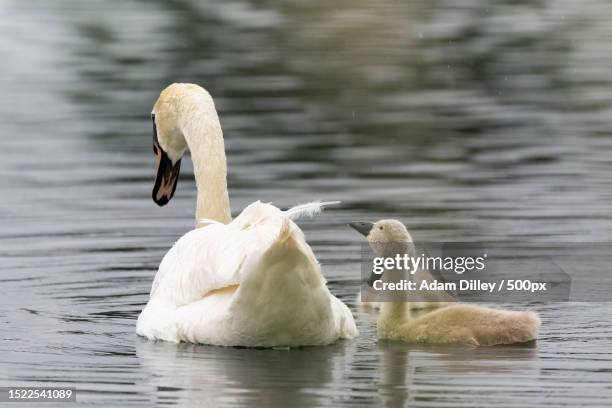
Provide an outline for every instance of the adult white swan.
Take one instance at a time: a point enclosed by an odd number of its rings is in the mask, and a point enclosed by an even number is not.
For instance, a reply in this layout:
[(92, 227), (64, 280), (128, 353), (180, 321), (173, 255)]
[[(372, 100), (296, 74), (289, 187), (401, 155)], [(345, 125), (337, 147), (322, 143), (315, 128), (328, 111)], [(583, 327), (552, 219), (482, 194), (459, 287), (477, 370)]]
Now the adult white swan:
[(154, 106), (152, 114), (154, 125), (154, 149), (157, 156), (157, 176), (153, 192), (153, 200), (161, 206), (166, 204), (174, 194), (183, 153), (189, 148), (192, 156), (197, 192), (196, 228), (180, 238), (163, 258), (152, 286), (149, 302), (138, 318), (136, 333), (144, 337), (176, 342), (183, 341), (229, 346), (263, 347), (317, 345), (328, 344), (340, 338), (352, 338), (358, 333), (352, 315), (346, 306), (329, 292), (317, 261), (298, 226), (290, 219), (297, 215), (319, 209), (319, 205), (307, 205), (284, 211), (259, 201), (249, 205), (235, 220), (231, 219), (226, 177), (226, 161), (222, 131), (212, 97), (202, 88), (193, 84), (173, 84), (163, 90)]

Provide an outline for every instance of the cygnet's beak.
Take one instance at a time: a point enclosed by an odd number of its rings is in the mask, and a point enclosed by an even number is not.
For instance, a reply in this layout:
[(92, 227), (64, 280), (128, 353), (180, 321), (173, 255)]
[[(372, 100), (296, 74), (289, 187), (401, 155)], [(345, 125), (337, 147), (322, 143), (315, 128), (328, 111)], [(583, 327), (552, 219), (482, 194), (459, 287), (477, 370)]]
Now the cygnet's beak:
[(153, 147), (157, 158), (156, 162), (157, 170), (155, 182), (152, 193), (152, 197), (155, 203), (161, 206), (163, 206), (168, 203), (173, 196), (175, 192), (179, 174), (181, 161), (180, 159), (174, 164), (167, 154), (160, 146), (157, 135), (157, 130), (155, 122), (155, 116), (152, 114), (153, 124)]
[(368, 236), (374, 224), (370, 222), (354, 222), (347, 224), (351, 227), (366, 237)]

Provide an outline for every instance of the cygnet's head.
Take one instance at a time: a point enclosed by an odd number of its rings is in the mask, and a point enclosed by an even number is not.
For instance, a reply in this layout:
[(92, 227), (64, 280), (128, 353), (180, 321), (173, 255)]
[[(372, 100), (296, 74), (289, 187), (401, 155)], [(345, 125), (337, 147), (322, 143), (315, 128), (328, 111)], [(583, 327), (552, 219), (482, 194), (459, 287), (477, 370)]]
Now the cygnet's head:
[(383, 219), (374, 223), (368, 222), (353, 222), (348, 225), (366, 237), (369, 243), (398, 243), (413, 242), (412, 238), (403, 223), (394, 219)]
[[(374, 223), (368, 222), (358, 222), (350, 223), (349, 226), (365, 236), (376, 255), (388, 257), (398, 254), (414, 254), (415, 250), (412, 238), (403, 223), (397, 220), (391, 219), (383, 219)], [(376, 280), (380, 278), (373, 270), (366, 282), (371, 287)]]

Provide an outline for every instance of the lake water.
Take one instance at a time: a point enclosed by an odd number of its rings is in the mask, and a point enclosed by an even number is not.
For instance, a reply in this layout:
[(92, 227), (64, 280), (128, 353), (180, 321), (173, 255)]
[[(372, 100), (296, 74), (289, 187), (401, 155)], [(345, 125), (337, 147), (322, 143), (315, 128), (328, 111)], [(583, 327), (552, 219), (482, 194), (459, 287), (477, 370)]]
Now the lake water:
[[(609, 406), (612, 395), (612, 303), (517, 304), (513, 308), (538, 310), (544, 323), (536, 345), (487, 348), (413, 346), (375, 340), (375, 315), (357, 308), (360, 236), (346, 227), (346, 222), (391, 217), (405, 221), (416, 240), (502, 240), (555, 243), (612, 242), (612, 3), (603, 0), (463, 1), (231, 1), (0, 1), (2, 65), (0, 79), (0, 297), (0, 385), (75, 385), (79, 403), (104, 406), (397, 406), (440, 407)], [(362, 336), (327, 347), (288, 350), (256, 350), (148, 342), (135, 336), (135, 320), (145, 304), (159, 261), (175, 240), (192, 227), (196, 194), (190, 162), (186, 159), (174, 201), (160, 209), (150, 199), (154, 170), (149, 113), (160, 90), (171, 82), (195, 82), (207, 88), (214, 96), (224, 129), (228, 156), (230, 196), (234, 213), (258, 198), (285, 207), (314, 199), (342, 200), (343, 204), (314, 219), (299, 222), (320, 261), (331, 290), (352, 308)]]

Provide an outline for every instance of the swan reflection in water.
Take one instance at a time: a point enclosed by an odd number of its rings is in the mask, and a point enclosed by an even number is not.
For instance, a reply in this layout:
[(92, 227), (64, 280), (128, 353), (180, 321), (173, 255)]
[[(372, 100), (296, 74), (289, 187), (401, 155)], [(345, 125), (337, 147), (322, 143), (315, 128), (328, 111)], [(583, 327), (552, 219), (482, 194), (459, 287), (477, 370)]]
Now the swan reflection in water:
[[(474, 384), (478, 383), (492, 390), (507, 386), (508, 375), (515, 377), (518, 383), (527, 383), (541, 375), (537, 359), (538, 350), (535, 344), (487, 347), (415, 345), (391, 340), (377, 341), (367, 328), (359, 340), (347, 340), (323, 347), (307, 347), (287, 350), (257, 349), (207, 346), (187, 343), (152, 342), (141, 338), (136, 339), (136, 352), (141, 364), (148, 376), (143, 381), (148, 388), (152, 386), (151, 397), (153, 403), (174, 406), (239, 406), (294, 407), (334, 406), (343, 401), (358, 399), (364, 404), (396, 408), (410, 406), (412, 402), (423, 400), (455, 400), (468, 401), (474, 399)], [(378, 373), (364, 377), (363, 366), (371, 363), (378, 364)], [(529, 393), (528, 387), (518, 387), (503, 392)], [(486, 399), (488, 395), (478, 395), (479, 402)], [(366, 390), (374, 390), (376, 395), (372, 396)], [(361, 354), (354, 355), (359, 348)]]
[(285, 350), (221, 347), (184, 343), (155, 342), (136, 338), (136, 353), (143, 368), (150, 376), (144, 381), (154, 387), (152, 399), (153, 403), (188, 407), (195, 406), (210, 407), (228, 405), (274, 407), (301, 406), (324, 406), (329, 394), (334, 395), (337, 390), (329, 390), (330, 384), (345, 384), (349, 380), (341, 378), (347, 375), (355, 350), (355, 341), (340, 341), (325, 347), (308, 347)]

